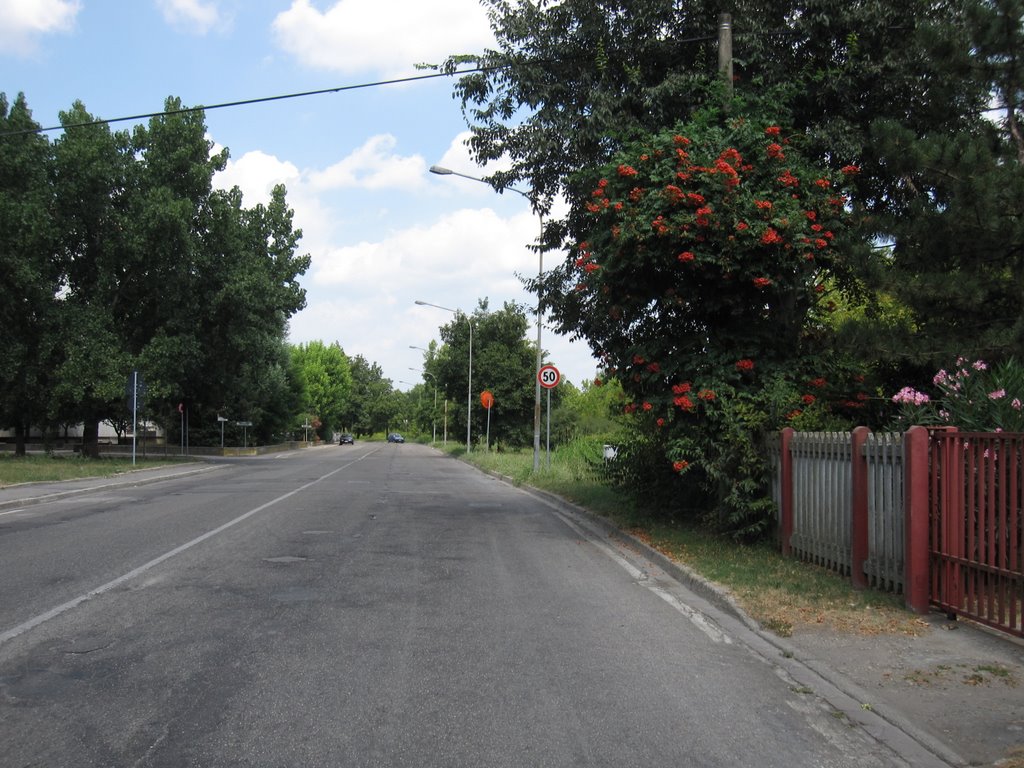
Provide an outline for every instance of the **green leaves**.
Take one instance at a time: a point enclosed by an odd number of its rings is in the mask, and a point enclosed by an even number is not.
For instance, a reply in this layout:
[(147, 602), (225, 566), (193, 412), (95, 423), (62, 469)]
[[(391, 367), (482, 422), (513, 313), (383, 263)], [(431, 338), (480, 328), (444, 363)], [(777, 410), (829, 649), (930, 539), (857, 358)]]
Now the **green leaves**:
[[(213, 174), (225, 165), (226, 151), (212, 155), (201, 110), (164, 115), (133, 131), (112, 133), (107, 125), (70, 126), (94, 120), (79, 101), (60, 117), (68, 129), (51, 145), (41, 133), (6, 137), (0, 159), (0, 276), (19, 301), (3, 301), (0, 318), (11, 339), (0, 359), (0, 420), (7, 423), (27, 417), (41, 427), (49, 419), (90, 422), (119, 415), (124, 379), (133, 368), (141, 369), (149, 385), (149, 417), (177, 428), (177, 403), (187, 401), (197, 423), (215, 423), (213, 415), (222, 408), (256, 422), (256, 438), (266, 440), (283, 425), (279, 410), (289, 409), (292, 389), (284, 344), (288, 318), (304, 306), (305, 296), (297, 280), (309, 267), (309, 257), (297, 254), (300, 232), (294, 229), (284, 187), (274, 189), (269, 205), (244, 209), (239, 191), (219, 192), (212, 189)], [(33, 128), (23, 96), (8, 113), (7, 100), (0, 95), (0, 121), (5, 129)], [(180, 100), (168, 99), (168, 110), (182, 109)]]

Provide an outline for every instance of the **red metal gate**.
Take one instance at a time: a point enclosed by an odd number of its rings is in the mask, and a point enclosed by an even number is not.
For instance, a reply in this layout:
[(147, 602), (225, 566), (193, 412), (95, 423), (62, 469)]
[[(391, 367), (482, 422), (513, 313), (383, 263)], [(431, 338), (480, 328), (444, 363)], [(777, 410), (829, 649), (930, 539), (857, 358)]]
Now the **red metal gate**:
[(1024, 433), (971, 433), (937, 429), (930, 431), (930, 591), (932, 604), (950, 614), (960, 615), (1018, 636), (1024, 636), (1024, 545), (1022, 541), (1024, 488)]

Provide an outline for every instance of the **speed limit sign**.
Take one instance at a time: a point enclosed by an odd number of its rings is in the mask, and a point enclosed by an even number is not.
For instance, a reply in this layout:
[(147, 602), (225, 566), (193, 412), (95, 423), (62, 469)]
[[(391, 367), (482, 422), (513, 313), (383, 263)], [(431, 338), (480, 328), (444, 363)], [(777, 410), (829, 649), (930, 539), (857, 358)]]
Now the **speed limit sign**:
[(539, 369), (537, 376), (539, 382), (541, 386), (547, 389), (551, 389), (557, 387), (560, 382), (560, 374), (557, 368), (552, 365), (545, 365)]

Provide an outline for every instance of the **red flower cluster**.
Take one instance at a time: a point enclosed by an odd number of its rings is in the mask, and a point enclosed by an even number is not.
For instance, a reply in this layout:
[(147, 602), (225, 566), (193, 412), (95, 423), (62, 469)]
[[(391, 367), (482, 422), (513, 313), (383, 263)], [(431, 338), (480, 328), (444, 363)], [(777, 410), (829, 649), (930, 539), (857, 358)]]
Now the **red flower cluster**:
[(766, 128), (764, 132), (766, 135), (773, 136), (777, 136), (780, 134), (781, 130), (780, 126), (774, 125)]
[(686, 263), (694, 261), (695, 257), (694, 253), (688, 251), (684, 251), (678, 255), (678, 260), (681, 262)]
[(638, 172), (634, 168), (626, 164), (622, 164), (618, 166), (617, 172), (620, 176), (627, 177), (636, 176)]
[(749, 359), (739, 359), (735, 364), (736, 369), (742, 372), (748, 372), (754, 369), (755, 366), (753, 361)]
[(788, 169), (776, 179), (784, 186), (794, 187), (799, 186), (799, 179), (792, 174)]
[(708, 389), (701, 389), (697, 395), (698, 399), (708, 402), (714, 401), (716, 397), (715, 391)]
[(689, 465), (688, 461), (683, 460), (673, 462), (673, 467), (674, 471), (679, 472), (683, 472)]
[(772, 281), (770, 278), (762, 277), (758, 277), (753, 279), (753, 285), (758, 288), (763, 289), (768, 287), (772, 285)]
[(778, 244), (783, 242), (783, 238), (779, 234), (774, 228), (769, 227), (762, 235), (760, 239), (760, 243), (767, 245)]

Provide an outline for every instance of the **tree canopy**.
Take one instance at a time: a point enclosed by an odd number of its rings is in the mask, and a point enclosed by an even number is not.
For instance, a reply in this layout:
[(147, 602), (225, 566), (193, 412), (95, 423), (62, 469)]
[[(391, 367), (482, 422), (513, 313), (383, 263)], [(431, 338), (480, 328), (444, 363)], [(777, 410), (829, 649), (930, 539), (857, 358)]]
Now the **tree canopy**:
[[(486, 0), (498, 46), (478, 56), (451, 56), (443, 68), (474, 61), (482, 70), (461, 77), (455, 89), (472, 132), (467, 144), (479, 162), (502, 160), (507, 169), (489, 177), (496, 188), (527, 183), (542, 210), (559, 194), (569, 200), (568, 214), (545, 227), (544, 246), (565, 253), (564, 261), (530, 286), (541, 294), (561, 332), (585, 338), (622, 386), (636, 421), (630, 481), (716, 512), (717, 522), (739, 533), (756, 533), (769, 523), (760, 436), (788, 422), (820, 426), (871, 412), (864, 403), (880, 396), (896, 377), (923, 372), (965, 343), (978, 343), (994, 361), (1020, 353), (1024, 293), (1018, 289), (1022, 243), (1020, 46), (1022, 11), (1020, 0), (916, 0), (896, 6), (877, 0), (768, 3), (754, 0), (731, 5), (735, 80), (725, 84), (716, 66), (719, 3), (664, 0)], [(994, 100), (1001, 123), (986, 117)]]
[(227, 161), (227, 150), (212, 152), (202, 111), (182, 112), (179, 99), (167, 99), (164, 114), (133, 130), (113, 132), (78, 103), (60, 116), (66, 131), (52, 144), (34, 129), (23, 95), (8, 112), (6, 98), (0, 97), (5, 129), (30, 131), (2, 137), (6, 172), (0, 182), (0, 215), (5, 216), (3, 258), (12, 280), (7, 280), (10, 342), (1, 422), (18, 425), (84, 422), (88, 450), (94, 452), (98, 421), (119, 416), (130, 371), (139, 369), (147, 383), (146, 417), (174, 429), (179, 404), (188, 407), (195, 423), (216, 431), (218, 413), (253, 422), (255, 438), (266, 441), (292, 425), (296, 397), (285, 342), (288, 318), (304, 306), (306, 296), (297, 282), (311, 261), (297, 252), (301, 232), (293, 227), (284, 187), (274, 188), (269, 204), (244, 208), (240, 190), (213, 190), (213, 176)]
[[(486, 300), (480, 303), (471, 316), (461, 314), (440, 329), (440, 337), (443, 343), (433, 358), (428, 360), (428, 372), (436, 377), (438, 385), (449, 400), (467, 405), (471, 418), (471, 432), (474, 441), (486, 433), (487, 413), (480, 403), (480, 394), (485, 390), (491, 391), (494, 397), (490, 418), (491, 441), (517, 445), (528, 445), (532, 439), (535, 386), (536, 347), (526, 340), (529, 324), (525, 309), (508, 301), (500, 310), (490, 311)], [(466, 431), (466, 407), (449, 409), (449, 432)], [(472, 326), (473, 370), (472, 391), (469, 387), (470, 324)]]

